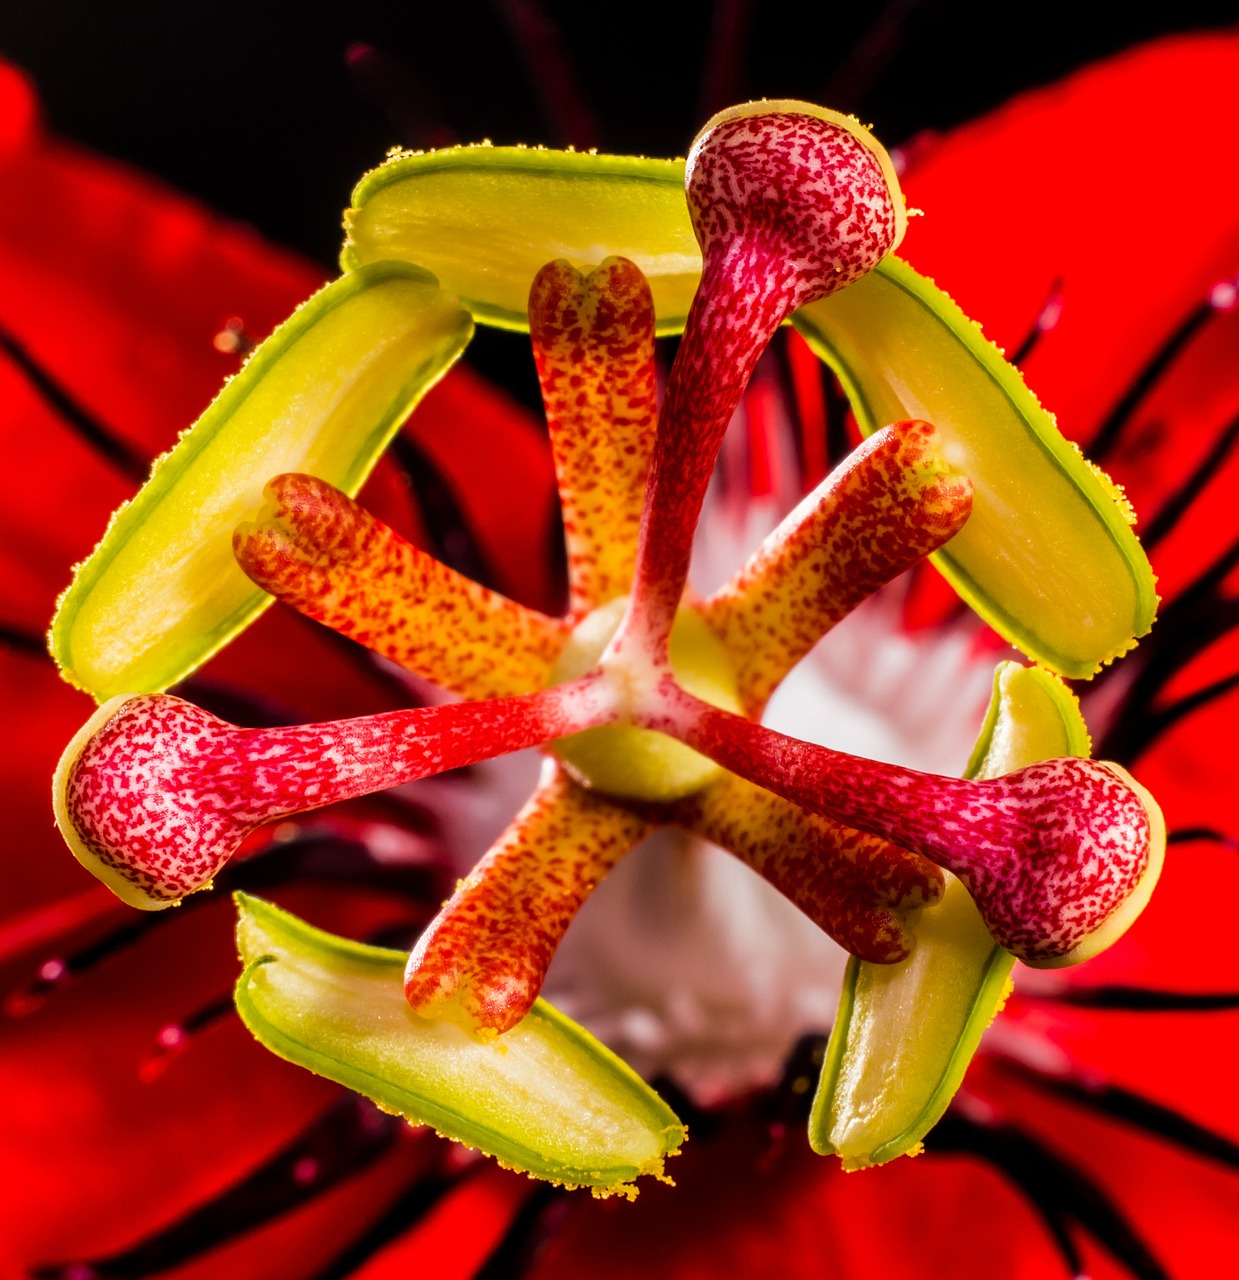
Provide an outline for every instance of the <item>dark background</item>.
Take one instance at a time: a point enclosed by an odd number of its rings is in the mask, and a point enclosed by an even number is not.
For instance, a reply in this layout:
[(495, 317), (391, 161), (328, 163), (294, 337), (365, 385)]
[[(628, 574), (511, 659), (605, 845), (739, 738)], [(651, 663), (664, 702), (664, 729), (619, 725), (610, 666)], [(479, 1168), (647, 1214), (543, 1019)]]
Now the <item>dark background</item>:
[[(0, 52), (32, 73), (52, 129), (133, 163), (325, 263), (333, 263), (339, 241), (339, 216), (354, 181), (392, 146), (459, 140), (595, 144), (607, 150), (681, 155), (708, 112), (730, 101), (757, 96), (801, 97), (859, 113), (890, 146), (925, 128), (944, 129), (996, 105), (1020, 88), (1051, 81), (1072, 68), (1157, 34), (1239, 21), (1239, 4), (1182, 0), (1139, 17), (1129, 7), (1078, 0), (1015, 5), (913, 0), (848, 5), (822, 0), (633, 0), (625, 4), (556, 0), (350, 0), (346, 3), (195, 4), (164, 0), (65, 0), (0, 6)], [(563, 52), (560, 62), (531, 53), (549, 44)], [(345, 53), (361, 43), (376, 51), (351, 58)], [(1173, 103), (1150, 103), (1150, 110), (1173, 110)]]

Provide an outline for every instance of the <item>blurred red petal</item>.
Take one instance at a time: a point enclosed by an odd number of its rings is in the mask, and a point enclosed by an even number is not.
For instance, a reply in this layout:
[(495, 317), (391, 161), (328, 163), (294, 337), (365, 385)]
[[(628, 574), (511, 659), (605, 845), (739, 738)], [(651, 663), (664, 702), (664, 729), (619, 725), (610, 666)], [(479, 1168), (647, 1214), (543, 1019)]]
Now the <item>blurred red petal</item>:
[[(998, 345), (1012, 352), (1029, 336), (1048, 298), (1061, 291), (1062, 312), (1023, 362), (1025, 377), (1071, 438), (1087, 443), (1182, 321), (1207, 300), (1215, 285), (1239, 273), (1239, 170), (1228, 160), (1239, 117), (1233, 85), (1239, 70), (1239, 31), (1162, 40), (1076, 74), (1059, 84), (1023, 95), (984, 119), (914, 151), (904, 185), (910, 204), (926, 214), (912, 220), (901, 252), (948, 291)], [(1239, 311), (1218, 312), (1185, 348), (1150, 394), (1141, 401), (1104, 464), (1129, 494), (1146, 527), (1166, 499), (1191, 473), (1239, 409), (1239, 380), (1234, 371)], [(1164, 597), (1174, 596), (1237, 531), (1230, 495), (1239, 467), (1233, 458), (1154, 558)]]
[(999, 345), (1012, 350), (1025, 338), (1059, 279), (1064, 307), (1056, 327), (1040, 341), (1025, 365), (1029, 385), (1055, 410), (1066, 433), (1078, 437), (1096, 426), (1175, 322), (1206, 297), (1213, 284), (1239, 270), (1239, 171), (1230, 161), (1230, 144), (1239, 120), (1234, 84), (1239, 70), (1239, 33), (1166, 39), (1087, 69), (1050, 88), (1022, 95), (1001, 110), (956, 132), (918, 158), (904, 183), (910, 206), (925, 209), (925, 217), (912, 219), (901, 253), (945, 288)]
[[(165, 450), (210, 401), (238, 359), (215, 349), (214, 337), (234, 319), (257, 341), (327, 278), (324, 270), (270, 244), (244, 225), (220, 218), (142, 174), (45, 135), (37, 128), (33, 98), (21, 73), (5, 67), (0, 82), (0, 184), (0, 325), (22, 345), (55, 382), (143, 457)], [(54, 458), (55, 485), (12, 485), (0, 522), (5, 567), (4, 620), (41, 631), (72, 563), (90, 550), (112, 511), (133, 489), (60, 421), (13, 363), (0, 352), (0, 440), (11, 476), (43, 476)], [(454, 489), (505, 586), (527, 598), (549, 595), (546, 544), (553, 481), (549, 454), (530, 413), (460, 368), (433, 392), (410, 427)]]
[[(162, 1027), (226, 993), (237, 973), (229, 904), (222, 899), (117, 954), (21, 1019), (2, 1022), (0, 1165), (9, 1175), (0, 1214), (0, 1276), (15, 1275), (33, 1262), (93, 1256), (127, 1246), (241, 1177), (291, 1137), (338, 1091), (262, 1051), (232, 1019), (206, 1033), (153, 1080), (138, 1074)], [(0, 324), (70, 397), (144, 455), (167, 448), (212, 397), (237, 360), (216, 350), (212, 339), (235, 316), (253, 337), (263, 336), (320, 283), (325, 273), (129, 169), (42, 135), (30, 87), (18, 72), (0, 65)], [(0, 521), (1, 623), (39, 637), (49, 621), (55, 596), (132, 486), (63, 423), (16, 363), (0, 352), (0, 438), (10, 483)], [(46, 655), (19, 646), (0, 649), (0, 689), (11, 729), (0, 752), (8, 836), (4, 916), (43, 911), (30, 935), (34, 950), (0, 966), (0, 1001), (30, 981), (39, 963), (67, 943), (75, 948), (118, 922), (108, 913), (66, 938), (47, 933), (54, 903), (79, 899), (91, 886), (51, 826), (49, 781), (58, 755), (89, 709), (89, 701), (60, 681)], [(459, 370), (433, 397), (416, 427), (469, 517), (479, 519), (496, 571), (532, 597), (549, 591), (540, 541), (546, 525), (505, 539), (523, 500), (551, 488), (549, 463), (528, 415)], [(273, 612), (202, 677), (329, 718), (404, 700), (320, 630)], [(356, 1189), (346, 1187), (323, 1203), (187, 1269), (185, 1275), (292, 1276), (288, 1245), (309, 1229), (324, 1251), (333, 1237), (345, 1242), (360, 1222)], [(404, 910), (336, 892), (306, 900), (307, 915), (358, 937)], [(405, 481), (390, 467), (375, 486), (415, 526)], [(478, 456), (496, 463), (477, 494), (469, 488)], [(383, 1167), (401, 1182), (417, 1173), (403, 1157)], [(362, 1179), (372, 1205), (383, 1198)]]
[(430, 392), (405, 429), (420, 444), (450, 486), (486, 562), (495, 569), (497, 587), (522, 602), (555, 614), (562, 609), (551, 570), (554, 554), (555, 478), (545, 427), (509, 395), (459, 367)]
[(897, 1275), (912, 1280), (935, 1278), (1033, 1280), (1058, 1273), (1061, 1263), (1030, 1207), (995, 1172), (968, 1158), (924, 1157), (854, 1174), (842, 1174), (835, 1162), (811, 1154), (796, 1131), (784, 1145), (771, 1145), (761, 1126), (750, 1119), (728, 1124), (720, 1135), (695, 1138), (668, 1168), (676, 1186), (644, 1188), (634, 1204), (574, 1200), (564, 1223), (532, 1270), (531, 1280), (561, 1280), (584, 1275), (606, 1280), (649, 1274), (664, 1280), (712, 1280), (720, 1276), (855, 1280)]

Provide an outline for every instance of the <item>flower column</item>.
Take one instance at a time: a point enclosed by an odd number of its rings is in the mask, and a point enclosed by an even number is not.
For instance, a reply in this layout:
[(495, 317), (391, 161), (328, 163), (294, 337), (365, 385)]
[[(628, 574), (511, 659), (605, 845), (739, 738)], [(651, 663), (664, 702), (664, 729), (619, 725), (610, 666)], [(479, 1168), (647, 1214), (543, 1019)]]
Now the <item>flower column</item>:
[(671, 624), (687, 577), (691, 539), (722, 438), (758, 360), (777, 328), (793, 311), (860, 278), (898, 244), (907, 218), (892, 167), (882, 148), (854, 120), (801, 102), (768, 102), (732, 108), (713, 118), (698, 136), (688, 156), (686, 181), (689, 209), (703, 254), (703, 273), (666, 391), (641, 534), (632, 607), (615, 641), (615, 650), (636, 643), (654, 661), (663, 662)]

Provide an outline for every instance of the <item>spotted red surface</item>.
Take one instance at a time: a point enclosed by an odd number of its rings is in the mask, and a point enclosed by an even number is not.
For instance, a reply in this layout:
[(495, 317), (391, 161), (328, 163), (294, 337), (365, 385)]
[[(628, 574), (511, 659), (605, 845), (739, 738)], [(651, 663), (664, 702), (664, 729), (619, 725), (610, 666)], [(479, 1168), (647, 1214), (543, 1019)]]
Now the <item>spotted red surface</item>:
[(703, 792), (675, 806), (675, 820), (702, 837), (731, 851), (794, 902), (804, 913), (848, 951), (876, 964), (904, 959), (913, 943), (904, 915), (937, 900), (945, 885), (940, 871), (932, 863), (881, 838), (861, 832), (804, 809), (735, 775), (725, 774)]
[(912, 421), (887, 426), (862, 445), (776, 529), (732, 580), (702, 605), (703, 616), (736, 660), (738, 687), (747, 713), (757, 718), (777, 685), (820, 638), (869, 595), (946, 542), (962, 526), (971, 510), (971, 485), (965, 476), (951, 474), (939, 458), (937, 433), (929, 423)]
[(519, 604), (460, 575), (414, 545), (330, 484), (312, 476), (290, 474), (277, 477), (266, 488), (268, 504), (256, 522), (240, 526), (233, 540), (238, 563), (257, 584), (292, 607), (446, 689), (474, 699), (527, 692), (542, 685), (567, 636), (567, 624)]
[(417, 943), (406, 971), (405, 993), (411, 1005), (432, 1015), (454, 1001), (474, 1024), (501, 1034), (519, 1022), (536, 1000), (553, 955), (580, 906), (613, 865), (653, 828), (654, 824), (575, 784), (558, 765), (549, 764), (549, 775), (502, 836), (462, 883)]
[(100, 861), (157, 899), (173, 901), (208, 884), (254, 826), (541, 743), (609, 718), (583, 682), (524, 697), (405, 710), (335, 722), (268, 729), (241, 729), (168, 694), (132, 697), (87, 743), (66, 778), (66, 808), (80, 840)]
[[(660, 820), (674, 819), (736, 852), (851, 949), (870, 959), (898, 959), (910, 945), (902, 913), (937, 895), (942, 878), (906, 845), (957, 872), (970, 885), (1000, 942), (1031, 957), (1062, 954), (1098, 925), (1139, 877), (1141, 827), (1119, 829), (1134, 800), (1113, 774), (1057, 776), (1030, 799), (872, 764), (770, 734), (745, 720), (694, 710), (669, 675), (664, 645), (685, 585), (692, 533), (722, 435), (766, 343), (789, 312), (858, 278), (887, 252), (897, 231), (896, 201), (874, 152), (844, 127), (809, 115), (783, 111), (725, 120), (701, 136), (690, 155), (686, 188), (705, 266), (659, 419), (643, 514), (638, 521), (654, 423), (652, 312), (648, 288), (633, 264), (615, 258), (587, 276), (561, 262), (543, 269), (530, 296), (531, 329), (554, 445), (570, 557), (570, 620), (539, 615), (450, 572), (333, 488), (309, 477), (281, 476), (270, 487), (271, 509), (237, 534), (237, 555), (256, 581), (310, 615), (466, 697), (524, 693), (530, 696), (273, 731), (239, 730), (171, 700), (135, 700), (89, 744), (71, 778), (70, 811), (91, 850), (158, 897), (176, 898), (208, 881), (254, 824), (556, 737), (609, 716), (585, 695), (537, 693), (577, 616), (632, 587), (633, 608), (599, 676), (641, 724), (671, 732), (811, 812), (727, 776)], [(875, 436), (706, 604), (706, 618), (734, 661), (745, 710), (754, 717), (789, 668), (855, 603), (948, 538), (968, 515), (971, 489), (939, 461), (932, 427), (908, 422)], [(451, 899), (411, 960), (408, 995), (417, 1006), (455, 1002), (474, 1023), (501, 1031), (528, 1009), (563, 930), (594, 883), (647, 828), (646, 819), (555, 774)]]
[(647, 471), (657, 426), (653, 303), (648, 283), (634, 263), (614, 257), (586, 275), (563, 261), (547, 264), (534, 280), (529, 302), (530, 330), (556, 466), (568, 557), (570, 614), (576, 618), (630, 590)]
[(930, 775), (881, 762), (868, 761), (790, 738), (681, 695), (679, 708), (668, 712), (687, 741), (733, 770), (802, 805), (919, 852), (961, 877), (995, 938), (1015, 955), (1038, 962), (1066, 955), (1100, 927), (1129, 896), (1149, 866), (1151, 829), (1143, 802), (1115, 771), (1102, 762), (1072, 758), (1044, 761), (1008, 775), (979, 782)]
[(655, 653), (661, 653), (687, 576), (692, 535), (722, 438), (759, 358), (779, 324), (795, 309), (838, 290), (870, 270), (890, 249), (896, 233), (895, 201), (875, 154), (846, 129), (811, 115), (777, 113), (727, 120), (700, 136), (689, 155), (686, 179), (689, 209), (703, 253), (703, 274), (667, 386), (641, 534), (632, 628)]

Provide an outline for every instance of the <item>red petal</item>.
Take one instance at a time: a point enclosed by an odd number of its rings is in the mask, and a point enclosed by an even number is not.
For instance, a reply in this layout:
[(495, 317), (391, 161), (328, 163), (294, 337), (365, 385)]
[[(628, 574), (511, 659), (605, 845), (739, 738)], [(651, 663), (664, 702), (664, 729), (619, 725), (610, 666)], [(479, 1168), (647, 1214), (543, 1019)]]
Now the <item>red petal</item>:
[[(151, 1082), (137, 1072), (163, 1025), (226, 993), (237, 972), (229, 906), (223, 899), (106, 962), (20, 1021), (0, 1020), (1, 1168), (9, 1175), (0, 1209), (0, 1275), (18, 1274), (35, 1262), (89, 1256), (124, 1246), (234, 1181), (280, 1145), (338, 1092), (259, 1049), (235, 1024), (213, 1028)], [(41, 135), (30, 90), (18, 72), (0, 67), (0, 326), (16, 337), (59, 386), (134, 447), (152, 453), (169, 446), (237, 365), (211, 341), (233, 315), (260, 338), (317, 285), (325, 273), (132, 171)], [(62, 423), (9, 358), (0, 353), (0, 439), (9, 483), (0, 517), (0, 622), (40, 636), (72, 564), (92, 547), (113, 508), (133, 489)], [(6, 648), (0, 650), (0, 696), (9, 718), (0, 759), (8, 857), (1, 913), (8, 919), (90, 888), (50, 826), (49, 779), (59, 752), (87, 711), (86, 700), (57, 679), (49, 658)], [(419, 430), (431, 430), (467, 513), (482, 515), (496, 565), (534, 596), (547, 593), (542, 559), (530, 555), (532, 537), (501, 539), (501, 524), (516, 520), (529, 469), (550, 493), (550, 460), (522, 415), (459, 372)], [(311, 718), (383, 709), (399, 699), (339, 657), (338, 647), (295, 619), (272, 615), (205, 673), (211, 681), (235, 681), (275, 703), (306, 703)], [(247, 1278), (297, 1274), (289, 1242), (313, 1237), (324, 1251), (350, 1236), (369, 1211), (350, 1190), (188, 1271)], [(392, 921), (393, 908), (336, 893), (301, 908), (327, 926), (358, 937)], [(470, 493), (470, 451), (499, 461), (506, 493)], [(0, 1000), (29, 981), (49, 942), (0, 969)], [(72, 940), (75, 947), (118, 921), (111, 914)]]
[(968, 1160), (936, 1158), (900, 1162), (861, 1174), (843, 1175), (834, 1161), (812, 1155), (798, 1130), (781, 1145), (771, 1144), (757, 1121), (731, 1118), (719, 1137), (695, 1136), (668, 1169), (677, 1186), (646, 1188), (633, 1205), (574, 1199), (567, 1220), (532, 1271), (531, 1280), (561, 1280), (588, 1275), (596, 1280), (651, 1274), (662, 1280), (715, 1280), (719, 1276), (777, 1277), (781, 1280), (871, 1280), (880, 1275), (916, 1280), (933, 1278), (1035, 1280), (1060, 1273), (1061, 1265), (1029, 1207), (996, 1174)]
[(1205, 297), (1212, 285), (1239, 269), (1239, 172), (1229, 161), (1229, 142), (1239, 118), (1233, 87), (1239, 68), (1239, 33), (1160, 41), (1074, 75), (1055, 87), (1022, 95), (1000, 111), (955, 133), (916, 161), (904, 184), (910, 206), (924, 208), (925, 217), (912, 219), (901, 251), (919, 269), (933, 276), (999, 345), (1012, 350), (1030, 331), (1056, 280), (1062, 280), (1063, 315), (1027, 360), (1027, 379), (1072, 436), (1088, 432), (1096, 425), (1172, 325)]
[[(1029, 336), (1046, 301), (1061, 283), (1062, 313), (1052, 330), (1042, 334), (1023, 366), (1028, 381), (1070, 437), (1086, 443), (1181, 322), (1239, 269), (1239, 171), (1227, 160), (1239, 117), (1233, 85), (1239, 70), (1239, 32), (1162, 40), (1078, 73), (1056, 86), (1020, 96), (1002, 110), (916, 152), (904, 184), (910, 205), (926, 212), (912, 220), (901, 252), (944, 287), (999, 345), (1013, 351)], [(1127, 490), (1146, 526), (1168, 495), (1187, 477), (1239, 408), (1234, 352), (1239, 341), (1239, 310), (1212, 319), (1138, 408), (1104, 464)], [(1164, 596), (1172, 596), (1237, 532), (1231, 495), (1239, 466), (1229, 465), (1155, 557)]]

